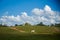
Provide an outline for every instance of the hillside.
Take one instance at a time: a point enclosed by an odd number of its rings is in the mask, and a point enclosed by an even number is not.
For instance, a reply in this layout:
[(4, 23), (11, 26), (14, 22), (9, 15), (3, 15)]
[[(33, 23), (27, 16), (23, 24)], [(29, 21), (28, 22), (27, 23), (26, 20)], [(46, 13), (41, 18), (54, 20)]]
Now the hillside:
[[(35, 27), (37, 26), (16, 26), (14, 27), (0, 27), (0, 40), (57, 40), (58, 39), (59, 40), (60, 38), (59, 39), (60, 29), (56, 27), (49, 27), (39, 26)], [(35, 30), (35, 32), (31, 32), (31, 30)], [(58, 33), (59, 33), (59, 34), (58, 35)]]
[(24, 31), (28, 33), (31, 33), (31, 30), (35, 30), (35, 33), (42, 34), (46, 33), (49, 34), (59, 33), (60, 31), (60, 29), (58, 27), (54, 27), (42, 26), (15, 26), (17, 27), (13, 27), (11, 28), (16, 28), (16, 29)]

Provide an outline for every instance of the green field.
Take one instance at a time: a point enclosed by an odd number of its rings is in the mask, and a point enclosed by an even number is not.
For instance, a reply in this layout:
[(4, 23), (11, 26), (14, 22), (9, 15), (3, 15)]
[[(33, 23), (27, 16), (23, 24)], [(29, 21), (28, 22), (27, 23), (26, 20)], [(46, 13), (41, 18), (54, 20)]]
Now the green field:
[[(0, 40), (60, 40), (60, 28), (56, 27), (49, 27), (45, 26), (47, 27), (43, 26), (18, 26), (14, 27), (0, 27)], [(31, 31), (33, 28), (35, 31), (33, 34)], [(15, 28), (19, 30), (12, 29)], [(21, 30), (25, 32), (20, 32)]]

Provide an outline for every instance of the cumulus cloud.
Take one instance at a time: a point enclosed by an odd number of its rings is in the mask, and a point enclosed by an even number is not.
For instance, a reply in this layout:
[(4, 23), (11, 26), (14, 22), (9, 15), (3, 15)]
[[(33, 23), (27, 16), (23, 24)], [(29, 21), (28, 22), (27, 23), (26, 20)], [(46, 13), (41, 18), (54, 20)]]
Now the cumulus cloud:
[(4, 21), (5, 20), (15, 21), (19, 22), (20, 20), (20, 16), (18, 14), (16, 17), (12, 15), (13, 16), (2, 16), (2, 18), (0, 18)]
[(12, 25), (17, 24), (15, 23), (19, 24), (22, 24), (27, 22), (33, 25), (34, 24), (36, 24), (42, 22), (45, 24), (49, 24), (53, 23), (51, 24), (58, 23), (59, 22), (60, 24), (60, 16), (58, 15), (60, 12), (54, 11), (47, 5), (44, 5), (46, 6), (42, 9), (36, 8), (32, 9), (32, 11), (33, 15), (29, 16), (27, 12), (21, 12), (21, 15), (13, 16), (15, 15), (9, 16), (3, 16), (0, 18), (0, 22), (1, 20), (3, 24)]
[[(20, 17), (18, 16), (14, 17), (16, 16), (2, 16), (2, 18), (0, 18), (1, 23), (2, 21), (3, 26), (4, 24), (11, 25), (13, 24), (13, 22), (20, 22)], [(16, 23), (14, 23), (14, 24), (15, 24)]]
[(35, 14), (38, 15), (42, 15), (44, 12), (44, 10), (37, 8), (35, 8), (31, 11)]
[[(53, 24), (56, 23), (57, 20), (59, 20), (60, 22), (59, 17), (58, 17), (59, 15), (58, 15), (60, 12), (53, 11), (50, 7), (51, 6), (45, 5), (44, 9), (43, 10), (38, 8), (35, 8), (32, 10), (32, 12), (34, 15), (37, 15), (40, 16), (40, 19), (42, 19), (40, 21), (42, 20), (43, 23), (44, 21), (49, 23), (53, 23)], [(40, 10), (42, 10), (41, 12)], [(57, 17), (56, 16), (57, 16)], [(58, 18), (58, 19), (57, 19)], [(57, 20), (56, 19), (57, 19)]]
[(45, 5), (44, 10), (47, 11), (51, 11), (51, 8), (47, 5)]

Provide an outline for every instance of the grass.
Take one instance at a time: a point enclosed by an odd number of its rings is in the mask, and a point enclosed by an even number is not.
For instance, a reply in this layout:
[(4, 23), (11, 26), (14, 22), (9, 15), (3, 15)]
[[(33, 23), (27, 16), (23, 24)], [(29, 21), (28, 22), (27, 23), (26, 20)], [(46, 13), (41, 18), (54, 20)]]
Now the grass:
[(35, 33), (40, 33), (38, 34), (45, 33), (50, 33), (51, 34), (58, 33), (58, 32), (60, 29), (56, 28), (58, 27), (54, 27), (42, 26), (27, 26), (29, 27), (25, 26), (21, 27), (23, 26), (17, 26), (16, 28), (21, 30), (25, 30), (26, 32), (31, 33), (31, 30), (35, 30)]
[(52, 35), (40, 34), (36, 34), (38, 35), (34, 34), (25, 34), (21, 35), (15, 34), (3, 34), (1, 35), (0, 36), (0, 40), (60, 40), (59, 35)]
[[(34, 26), (33, 28), (32, 26), (29, 27), (29, 26), (27, 27), (27, 26), (23, 26), (22, 28), (21, 26), (18, 26), (14, 28), (20, 29), (19, 30), (25, 30), (26, 31), (26, 33), (22, 33), (16, 30), (10, 29), (14, 27), (0, 27), (0, 40), (60, 40), (59, 36), (60, 37), (60, 33), (56, 31), (56, 29), (53, 29), (57, 27), (42, 27), (42, 26), (37, 26), (38, 27)], [(36, 33), (32, 33), (30, 31), (33, 29), (36, 31)], [(50, 34), (43, 34), (43, 33), (50, 33)], [(59, 33), (59, 34), (56, 34), (56, 33)], [(59, 30), (60, 30), (60, 27)], [(55, 34), (54, 33), (55, 33)]]

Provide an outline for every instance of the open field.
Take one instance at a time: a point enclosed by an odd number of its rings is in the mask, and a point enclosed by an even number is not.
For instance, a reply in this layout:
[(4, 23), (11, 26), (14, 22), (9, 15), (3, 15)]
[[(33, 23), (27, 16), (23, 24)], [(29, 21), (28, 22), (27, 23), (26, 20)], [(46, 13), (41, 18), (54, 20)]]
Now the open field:
[[(54, 27), (46, 27), (40, 26), (42, 27), (39, 26), (35, 27), (37, 26), (32, 27), (31, 25), (31, 27), (27, 26), (24, 26), (20, 27), (22, 26), (18, 26), (16, 27), (0, 27), (0, 40), (60, 40), (60, 28)], [(33, 34), (31, 31), (33, 28), (35, 31)], [(24, 32), (21, 32), (22, 31)]]
[(60, 0), (0, 0), (0, 40), (60, 40)]

